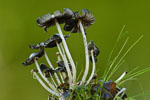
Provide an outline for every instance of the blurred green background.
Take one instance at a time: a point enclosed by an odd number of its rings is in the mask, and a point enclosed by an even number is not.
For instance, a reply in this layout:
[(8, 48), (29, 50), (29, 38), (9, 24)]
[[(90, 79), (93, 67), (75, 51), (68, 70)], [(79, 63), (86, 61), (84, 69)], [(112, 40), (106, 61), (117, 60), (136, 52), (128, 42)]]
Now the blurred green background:
[[(125, 49), (128, 47), (142, 35), (144, 35), (144, 37), (131, 51), (126, 57), (126, 61), (123, 65), (121, 69), (120, 68), (111, 80), (115, 80), (120, 74), (126, 70), (131, 71), (135, 66), (142, 65), (142, 69), (150, 66), (150, 44), (150, 0), (0, 0), (0, 100), (47, 100), (48, 93), (40, 86), (37, 80), (33, 80), (30, 70), (35, 67), (34, 65), (27, 67), (22, 67), (21, 62), (25, 60), (33, 50), (28, 49), (28, 44), (35, 44), (45, 40), (49, 38), (52, 34), (57, 33), (56, 27), (49, 28), (47, 33), (45, 33), (42, 28), (38, 27), (36, 24), (36, 18), (44, 14), (51, 13), (55, 10), (59, 9), (63, 11), (63, 8), (70, 8), (74, 11), (78, 10), (79, 11), (83, 8), (87, 8), (92, 11), (94, 15), (96, 20), (94, 25), (90, 26), (87, 30), (87, 35), (88, 41), (94, 40), (96, 45), (100, 48), (101, 52), (100, 56), (98, 57), (97, 70), (99, 70), (98, 74), (101, 76), (103, 72), (106, 67), (109, 54), (113, 47), (117, 38), (118, 34), (125, 23), (126, 25), (125, 31), (129, 32), (125, 35), (131, 37)], [(127, 82), (123, 86), (127, 88), (127, 93), (129, 96), (133, 96), (144, 93), (150, 94), (150, 71), (136, 78), (137, 80)], [(84, 66), (84, 53), (83, 42), (81, 34), (72, 34), (71, 37), (67, 41), (74, 60), (78, 63), (78, 72), (81, 72), (79, 67)], [(55, 53), (57, 50), (56, 48), (47, 50), (48, 54), (54, 65), (56, 65), (56, 58)], [(150, 96), (141, 96), (136, 99), (139, 100), (149, 100)], [(121, 45), (120, 43), (115, 51), (113, 56), (117, 53)], [(64, 33), (66, 34), (70, 32)]]

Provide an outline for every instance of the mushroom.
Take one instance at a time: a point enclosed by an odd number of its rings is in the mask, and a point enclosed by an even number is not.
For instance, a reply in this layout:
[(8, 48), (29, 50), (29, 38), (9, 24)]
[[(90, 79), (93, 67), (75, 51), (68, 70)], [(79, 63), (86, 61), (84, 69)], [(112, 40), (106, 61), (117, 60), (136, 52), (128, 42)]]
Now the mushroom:
[(49, 13), (40, 17), (37, 18), (37, 25), (41, 27), (43, 27), (43, 28), (47, 33), (47, 28), (55, 25), (55, 19), (57, 19), (58, 23), (61, 24), (65, 23), (65, 22), (69, 20), (67, 19), (71, 19), (73, 17), (73, 13), (72, 10), (68, 9), (70, 8), (65, 8), (64, 11), (64, 13), (63, 13), (59, 10), (54, 11), (54, 15), (52, 15)]
[(43, 42), (41, 43), (40, 43), (36, 45), (30, 45), (28, 46), (32, 49), (37, 49), (41, 48), (45, 46)]
[[(64, 63), (64, 61), (57, 61), (58, 68), (57, 66), (56, 71), (58, 72), (66, 72), (66, 67)], [(69, 64), (70, 70), (71, 68), (71, 64), (69, 62), (68, 66)]]
[[(57, 47), (57, 42), (59, 45), (62, 41), (62, 40), (59, 34), (54, 34), (54, 35), (44, 42), (42, 42), (36, 45), (30, 45), (28, 46), (32, 49), (37, 49), (45, 47), (46, 48), (50, 48)], [(65, 35), (64, 37), (65, 39), (70, 37), (70, 33), (69, 35)]]
[(44, 49), (42, 48), (39, 49), (41, 50), (37, 53), (31, 53), (28, 59), (26, 59), (26, 61), (21, 64), (25, 66), (26, 66), (30, 65), (34, 63), (34, 59), (37, 59), (43, 56), (44, 54)]
[(74, 13), (74, 15), (75, 19), (71, 19), (66, 22), (64, 28), (65, 31), (71, 31), (73, 33), (80, 33), (81, 31), (79, 25), (80, 27), (79, 22), (80, 21), (81, 21), (83, 25), (84, 29), (84, 30), (88, 28), (87, 27), (93, 24), (94, 24), (95, 19), (93, 15), (94, 14), (90, 14), (92, 13), (87, 9), (82, 9), (82, 14), (80, 15), (78, 11)]
[(50, 75), (53, 75), (56, 71), (51, 68), (47, 67), (46, 65), (42, 63), (41, 65), (40, 63), (40, 67), (41, 71), (45, 74), (45, 77), (50, 77)]
[(97, 58), (96, 57), (98, 56), (100, 52), (99, 48), (95, 45), (93, 39), (90, 43), (89, 41), (88, 48), (89, 53), (90, 57), (91, 62), (92, 61), (91, 52), (93, 49), (93, 53), (95, 62), (97, 62)]
[[(59, 45), (62, 41), (62, 40), (59, 34), (56, 34), (51, 37), (51, 38), (44, 42), (45, 48), (50, 48), (57, 47), (57, 42)], [(69, 35), (65, 35), (64, 37), (65, 39), (71, 36)]]

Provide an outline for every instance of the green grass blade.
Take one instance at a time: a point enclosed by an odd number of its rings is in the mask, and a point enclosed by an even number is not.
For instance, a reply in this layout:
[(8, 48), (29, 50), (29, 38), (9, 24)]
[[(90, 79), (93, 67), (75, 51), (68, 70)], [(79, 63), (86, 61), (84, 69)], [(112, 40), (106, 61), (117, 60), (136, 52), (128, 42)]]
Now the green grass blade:
[[(106, 74), (106, 79), (107, 77), (106, 81), (110, 80), (108, 79), (107, 76), (109, 72), (112, 68), (114, 64), (119, 57), (124, 48), (127, 43), (129, 38), (127, 37), (126, 41), (124, 43), (119, 52), (111, 64)], [(109, 76), (108, 75), (108, 77), (109, 77)]]
[(128, 78), (133, 77), (133, 78), (142, 74), (148, 71), (150, 71), (150, 68), (146, 68), (144, 69), (131, 74), (126, 76), (125, 78)]
[(111, 52), (108, 59), (108, 65), (109, 63), (111, 58), (115, 48), (116, 48), (117, 45), (119, 41), (120, 40), (124, 30), (126, 25), (124, 25), (121, 30), (118, 37), (112, 50), (111, 51)]
[(132, 70), (130, 72), (129, 71), (127, 75), (129, 75), (133, 73), (135, 71), (140, 67), (142, 66), (138, 66), (136, 67)]
[(124, 80), (117, 84), (119, 84), (120, 85), (127, 81), (132, 80), (136, 77), (141, 75), (149, 71), (150, 71), (150, 67), (148, 68), (146, 68), (144, 69), (131, 74), (124, 77)]
[[(139, 39), (132, 44), (124, 54), (120, 59), (114, 68), (117, 68), (115, 67), (119, 65), (119, 64), (124, 58), (133, 47), (143, 38), (143, 34)], [(108, 78), (107, 80), (109, 80)]]
[(108, 78), (107, 82), (112, 76), (119, 68), (125, 61), (124, 59), (121, 63), (120, 61), (120, 63), (117, 67), (116, 65), (116, 68), (114, 68), (108, 77)]
[[(109, 66), (111, 57), (112, 58), (112, 55), (120, 39), (121, 39), (122, 36), (124, 36), (126, 34), (126, 32), (123, 34), (123, 32), (126, 26), (126, 25), (123, 26), (117, 38), (117, 39), (113, 48), (111, 51), (107, 62), (108, 65), (107, 66)], [(109, 67), (106, 68), (103, 75), (103, 78), (106, 76), (106, 73)], [(122, 34), (123, 34), (123, 35)]]

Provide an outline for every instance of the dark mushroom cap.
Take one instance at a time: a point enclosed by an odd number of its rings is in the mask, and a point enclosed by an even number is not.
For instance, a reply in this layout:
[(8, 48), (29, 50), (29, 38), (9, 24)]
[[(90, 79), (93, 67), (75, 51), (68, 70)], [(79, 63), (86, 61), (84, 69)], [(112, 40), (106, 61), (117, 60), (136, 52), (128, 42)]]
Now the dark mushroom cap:
[[(57, 66), (56, 71), (58, 72), (66, 72), (66, 67), (64, 63), (64, 61), (57, 61), (58, 68)], [(71, 64), (69, 62), (69, 66), (71, 70)]]
[(90, 60), (92, 61), (91, 51), (93, 50), (93, 54), (95, 62), (97, 62), (97, 58), (95, 58), (99, 55), (100, 51), (99, 48), (95, 45), (93, 39), (88, 45), (88, 49), (90, 56)]
[(67, 20), (72, 18), (74, 14), (73, 14), (72, 10), (68, 9), (70, 8), (65, 8), (64, 11), (64, 13), (63, 13), (59, 10), (54, 11), (54, 15), (49, 14), (49, 13), (38, 18), (37, 17), (37, 22), (38, 26), (43, 27), (46, 32), (47, 32), (47, 28), (52, 26), (55, 25), (55, 19), (57, 19), (58, 23), (61, 24), (65, 23)]
[(40, 63), (40, 68), (43, 73), (44, 73), (46, 77), (50, 77), (50, 75), (53, 75), (56, 71), (51, 68), (47, 67), (46, 65), (42, 63), (41, 65)]
[[(54, 14), (53, 17), (54, 15), (53, 19), (58, 19), (57, 20), (60, 25), (61, 24), (65, 22), (65, 20), (63, 14), (60, 10), (56, 10), (55, 12), (54, 10)], [(54, 21), (55, 24), (55, 20)]]
[(95, 45), (93, 39), (90, 43), (89, 41), (88, 48), (89, 53), (90, 55), (92, 50), (93, 50), (93, 54), (96, 56), (98, 56), (100, 52), (99, 48)]
[(85, 29), (89, 26), (93, 24), (94, 24), (95, 20), (95, 19), (92, 13), (87, 9), (82, 9), (82, 14), (80, 18), (82, 21), (82, 23)]
[(49, 14), (46, 14), (42, 16), (37, 18), (37, 25), (41, 27), (43, 27), (43, 28), (47, 33), (47, 28), (52, 26), (55, 25), (54, 19), (53, 19), (51, 14), (47, 13)]
[[(46, 48), (50, 48), (57, 47), (57, 44), (56, 43), (60, 44), (62, 41), (62, 40), (59, 34), (55, 34), (51, 37), (49, 38), (51, 39), (49, 39), (44, 42), (42, 42), (36, 45), (30, 45), (28, 46), (32, 49), (40, 49), (45, 47)], [(70, 33), (69, 35), (65, 35), (64, 37), (65, 39), (70, 37)]]
[(30, 65), (34, 63), (34, 60), (38, 53), (32, 53), (28, 59), (26, 59), (26, 61), (21, 64), (25, 66), (26, 66)]
[(81, 32), (78, 24), (78, 20), (76, 19), (71, 19), (69, 20), (65, 23), (64, 28), (65, 31), (69, 31), (73, 33), (80, 33)]
[(82, 9), (82, 14), (80, 15), (78, 11), (74, 13), (74, 15), (75, 19), (71, 19), (66, 22), (64, 28), (65, 31), (71, 31), (73, 33), (80, 33), (81, 31), (78, 23), (79, 19), (82, 23), (84, 28), (85, 29), (91, 25), (94, 24), (95, 19), (93, 15), (94, 14), (90, 14), (92, 13), (87, 9)]
[(26, 61), (21, 64), (25, 66), (26, 66), (30, 65), (34, 63), (34, 59), (36, 59), (37, 57), (37, 59), (43, 56), (44, 54), (44, 49), (39, 49), (41, 50), (37, 53), (31, 53), (28, 59), (26, 59)]
[(74, 14), (72, 10), (68, 8), (64, 8), (64, 12), (63, 14), (60, 10), (54, 11), (54, 18), (57, 19), (58, 23), (61, 24), (62, 24), (68, 21), (68, 20), (73, 18)]
[(40, 58), (44, 55), (44, 48), (40, 48), (40, 50), (37, 54), (37, 57)]
[(44, 47), (45, 46), (43, 42), (41, 43), (40, 43), (36, 45), (30, 45), (28, 46), (32, 49), (39, 49)]
[(65, 19), (67, 20), (73, 18), (74, 17), (74, 13), (71, 9), (67, 8), (64, 8), (64, 14), (63, 14)]
[[(56, 34), (51, 37), (51, 38), (44, 42), (45, 47), (48, 48), (52, 48), (57, 46), (57, 42), (59, 45), (62, 41), (62, 40), (59, 34)], [(65, 38), (65, 39), (69, 37), (71, 35), (67, 35), (63, 37)]]

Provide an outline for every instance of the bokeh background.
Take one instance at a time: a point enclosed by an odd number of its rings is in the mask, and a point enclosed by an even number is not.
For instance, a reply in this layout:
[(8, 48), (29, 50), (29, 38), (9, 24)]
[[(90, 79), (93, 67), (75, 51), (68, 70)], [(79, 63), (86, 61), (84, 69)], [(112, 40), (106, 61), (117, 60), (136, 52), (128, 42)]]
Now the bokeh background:
[[(28, 46), (30, 44), (35, 44), (44, 41), (49, 38), (52, 34), (57, 33), (56, 27), (49, 28), (47, 33), (45, 33), (42, 28), (38, 27), (36, 24), (36, 18), (43, 15), (43, 14), (52, 13), (53, 11), (58, 9), (63, 11), (63, 8), (70, 8), (74, 11), (78, 10), (79, 11), (83, 8), (87, 8), (92, 11), (94, 15), (96, 20), (94, 25), (90, 26), (87, 30), (87, 35), (88, 41), (94, 40), (96, 45), (100, 48), (101, 52), (100, 56), (98, 57), (97, 70), (101, 77), (107, 64), (108, 57), (114, 45), (118, 35), (123, 25), (126, 25), (125, 31), (129, 31), (128, 32), (125, 37), (129, 35), (130, 39), (124, 51), (135, 41), (142, 35), (144, 35), (144, 37), (131, 51), (126, 57), (126, 61), (113, 77), (112, 80), (115, 80), (120, 74), (126, 70), (131, 71), (135, 66), (142, 65), (141, 69), (145, 68), (150, 67), (150, 17), (150, 2), (147, 0), (0, 0), (0, 100), (47, 100), (48, 93), (40, 86), (37, 80), (33, 80), (30, 70), (35, 67), (34, 65), (27, 67), (23, 67), (20, 62), (24, 61), (28, 57), (30, 53), (34, 51), (29, 49)], [(138, 77), (137, 76), (137, 80), (127, 82), (122, 86), (127, 88), (127, 94), (130, 96), (135, 96), (144, 92), (146, 94), (150, 94), (150, 72), (148, 72)], [(78, 72), (79, 73), (82, 66), (84, 66), (84, 51), (81, 34), (71, 34), (71, 37), (67, 41), (74, 60), (77, 62)], [(57, 50), (56, 48), (47, 50), (48, 54), (54, 65), (56, 65), (56, 58), (55, 53)], [(139, 96), (135, 99), (140, 100), (149, 100), (150, 96)], [(113, 55), (114, 58), (120, 48), (122, 41), (117, 47)], [(64, 34), (68, 34), (68, 32)]]

